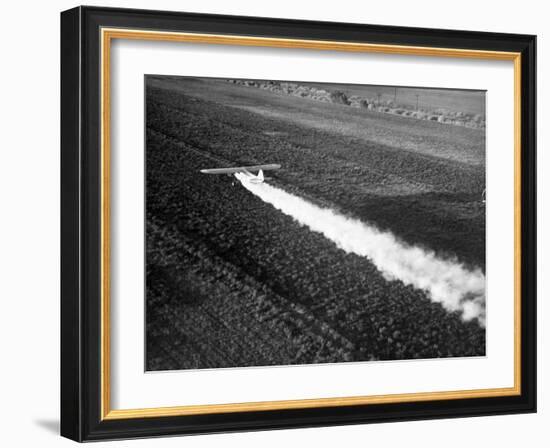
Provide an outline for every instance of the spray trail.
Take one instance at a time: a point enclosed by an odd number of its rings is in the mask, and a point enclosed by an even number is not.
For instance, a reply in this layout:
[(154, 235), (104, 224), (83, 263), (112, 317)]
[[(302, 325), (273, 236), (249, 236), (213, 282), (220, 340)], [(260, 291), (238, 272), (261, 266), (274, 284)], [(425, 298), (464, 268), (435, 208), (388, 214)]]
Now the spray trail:
[(321, 233), (346, 252), (369, 258), (388, 280), (398, 279), (404, 283), (427, 292), (431, 300), (441, 303), (448, 311), (460, 311), (464, 320), (478, 319), (481, 325), (485, 326), (485, 277), (480, 269), (469, 270), (459, 263), (439, 258), (432, 252), (404, 244), (396, 239), (390, 232), (383, 232), (356, 219), (348, 218), (328, 208), (322, 208), (299, 197), (265, 183), (251, 183), (245, 174), (237, 173), (235, 175), (246, 189), (264, 201), (313, 231)]

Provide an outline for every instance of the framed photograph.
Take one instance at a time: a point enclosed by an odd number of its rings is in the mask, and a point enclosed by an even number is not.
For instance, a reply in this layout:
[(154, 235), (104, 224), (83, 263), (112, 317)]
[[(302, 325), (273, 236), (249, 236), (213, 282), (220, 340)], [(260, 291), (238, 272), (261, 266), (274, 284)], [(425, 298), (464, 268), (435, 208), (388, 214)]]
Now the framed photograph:
[(79, 7), (61, 13), (61, 274), (61, 434), (76, 441), (536, 412), (535, 36), (88, 7)]

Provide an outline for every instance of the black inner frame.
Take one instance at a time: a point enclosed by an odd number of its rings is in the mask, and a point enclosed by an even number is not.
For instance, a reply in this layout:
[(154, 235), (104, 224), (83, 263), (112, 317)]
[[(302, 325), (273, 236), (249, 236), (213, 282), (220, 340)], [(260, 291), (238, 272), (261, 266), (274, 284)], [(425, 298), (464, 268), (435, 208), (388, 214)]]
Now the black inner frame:
[[(305, 427), (532, 412), (536, 412), (536, 190), (535, 130), (536, 92), (536, 36), (524, 35), (276, 19), (90, 7), (78, 7), (61, 13), (61, 320), (61, 435), (79, 441), (171, 435)], [(242, 35), (264, 37), (322, 40), (515, 52), (521, 53), (521, 348), (521, 395), (516, 396), (317, 408), (114, 420), (100, 420), (101, 380), (100, 312), (101, 306), (100, 196), (101, 192), (100, 161), (100, 111), (101, 87), (100, 27), (116, 27), (134, 29)]]

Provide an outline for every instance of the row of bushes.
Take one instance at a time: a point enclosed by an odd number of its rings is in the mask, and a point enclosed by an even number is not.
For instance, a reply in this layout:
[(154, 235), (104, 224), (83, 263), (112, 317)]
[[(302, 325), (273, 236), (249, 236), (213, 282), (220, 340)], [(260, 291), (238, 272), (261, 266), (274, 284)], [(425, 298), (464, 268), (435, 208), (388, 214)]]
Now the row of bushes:
[(271, 91), (319, 101), (345, 105), (393, 115), (399, 115), (417, 119), (473, 128), (485, 128), (485, 118), (479, 114), (470, 114), (442, 109), (428, 110), (421, 108), (417, 109), (405, 104), (398, 104), (391, 101), (387, 101), (353, 95), (348, 97), (345, 93), (339, 90), (330, 90), (289, 82), (244, 80), (230, 79), (231, 83), (248, 87), (253, 87)]

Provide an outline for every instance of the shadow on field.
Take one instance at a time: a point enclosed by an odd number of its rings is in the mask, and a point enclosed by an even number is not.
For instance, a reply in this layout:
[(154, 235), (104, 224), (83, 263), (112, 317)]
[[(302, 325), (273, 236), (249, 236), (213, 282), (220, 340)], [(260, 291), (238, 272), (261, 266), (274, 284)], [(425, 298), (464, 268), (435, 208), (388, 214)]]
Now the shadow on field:
[(480, 199), (479, 195), (463, 193), (425, 193), (421, 194), (398, 196), (368, 196), (363, 199), (361, 204), (356, 207), (356, 212), (359, 216), (373, 223), (381, 230), (389, 230), (399, 238), (408, 244), (419, 245), (428, 250), (437, 246), (437, 254), (444, 258), (457, 259), (471, 268), (478, 267), (485, 271), (485, 205)]

